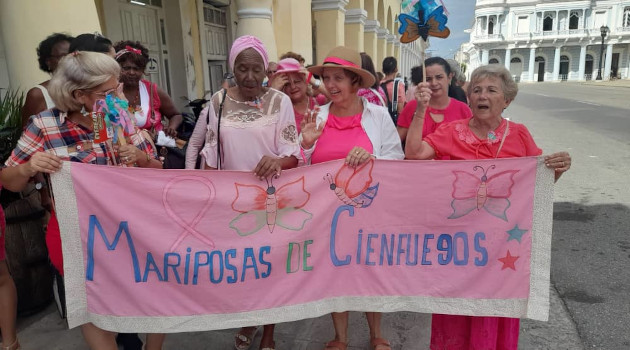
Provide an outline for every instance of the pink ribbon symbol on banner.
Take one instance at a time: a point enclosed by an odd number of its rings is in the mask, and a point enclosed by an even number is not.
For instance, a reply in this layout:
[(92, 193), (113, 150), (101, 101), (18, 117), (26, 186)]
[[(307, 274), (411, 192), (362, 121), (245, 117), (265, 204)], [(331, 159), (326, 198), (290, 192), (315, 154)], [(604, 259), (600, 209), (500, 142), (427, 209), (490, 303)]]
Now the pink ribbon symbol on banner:
[[(185, 229), (177, 238), (170, 248), (170, 251), (174, 251), (189, 234), (192, 235), (200, 241), (206, 244), (212, 248), (214, 248), (215, 244), (212, 240), (196, 230), (195, 227), (201, 220), (203, 216), (210, 207), (214, 199), (215, 193), (215, 189), (213, 183), (206, 178), (198, 176), (182, 176), (174, 178), (168, 182), (163, 191), (163, 203), (166, 213), (180, 226)], [(203, 206), (189, 224), (185, 221), (172, 209), (167, 197), (168, 194), (172, 187), (185, 181), (192, 181), (203, 184), (209, 190), (209, 194), (205, 199)]]

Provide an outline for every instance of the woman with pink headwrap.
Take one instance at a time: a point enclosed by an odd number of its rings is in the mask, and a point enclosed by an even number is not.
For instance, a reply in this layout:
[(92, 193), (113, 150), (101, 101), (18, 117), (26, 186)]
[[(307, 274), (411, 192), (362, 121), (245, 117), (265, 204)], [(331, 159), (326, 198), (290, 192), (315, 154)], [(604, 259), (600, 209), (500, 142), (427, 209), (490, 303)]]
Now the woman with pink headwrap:
[[(263, 43), (255, 36), (241, 36), (233, 43), (229, 58), (229, 64), (238, 85), (213, 94), (210, 102), (201, 114), (200, 119), (206, 121), (208, 125), (198, 123), (193, 134), (205, 133), (205, 145), (200, 152), (205, 169), (250, 171), (261, 180), (279, 177), (282, 170), (297, 167), (300, 150), (297, 140), (297, 130), (291, 101), (288, 96), (274, 89), (262, 87), (268, 64), (268, 57)], [(235, 335), (235, 349), (240, 350), (249, 349), (258, 327), (244, 327)], [(271, 350), (275, 347), (273, 337), (274, 325), (265, 325), (259, 349)]]

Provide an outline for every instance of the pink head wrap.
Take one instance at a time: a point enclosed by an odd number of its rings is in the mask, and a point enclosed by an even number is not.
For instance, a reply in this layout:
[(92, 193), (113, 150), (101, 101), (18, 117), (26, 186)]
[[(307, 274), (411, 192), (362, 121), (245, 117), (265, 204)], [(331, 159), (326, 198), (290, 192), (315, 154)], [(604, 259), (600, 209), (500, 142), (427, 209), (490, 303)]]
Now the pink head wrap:
[(265, 71), (268, 67), (268, 55), (264, 45), (261, 40), (254, 36), (249, 35), (245, 35), (236, 39), (232, 45), (229, 56), (229, 65), (233, 71), (236, 58), (241, 52), (247, 49), (251, 48), (259, 53), (263, 60)]

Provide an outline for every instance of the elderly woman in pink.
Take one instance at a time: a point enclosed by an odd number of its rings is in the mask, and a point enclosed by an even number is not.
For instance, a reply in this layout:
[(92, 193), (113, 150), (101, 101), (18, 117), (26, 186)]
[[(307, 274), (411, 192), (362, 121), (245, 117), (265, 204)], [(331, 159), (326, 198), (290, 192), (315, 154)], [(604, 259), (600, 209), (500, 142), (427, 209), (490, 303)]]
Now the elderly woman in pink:
[[(206, 143), (201, 152), (205, 169), (212, 169), (249, 171), (261, 179), (279, 176), (282, 170), (297, 167), (300, 150), (297, 140), (298, 135), (291, 101), (288, 96), (274, 89), (263, 87), (263, 82), (268, 64), (268, 56), (263, 44), (258, 38), (251, 36), (241, 36), (233, 43), (229, 58), (229, 64), (234, 73), (237, 86), (215, 93), (202, 115), (209, 115), (209, 122), (206, 128)], [(235, 349), (244, 350), (250, 347), (258, 327), (245, 327), (235, 335)], [(272, 350), (275, 346), (273, 338), (274, 325), (266, 325), (259, 349)]]
[[(428, 83), (420, 83), (415, 93), (419, 108), (410, 123), (406, 146), (406, 158), (411, 159), (432, 159), (446, 157), (455, 160), (486, 159), (539, 156), (542, 152), (525, 126), (502, 117), (503, 112), (515, 98), (518, 88), (509, 71), (502, 66), (492, 64), (477, 68), (472, 74), (468, 88), (469, 101), (473, 116), (467, 119), (461, 119), (440, 125), (434, 133), (423, 136), (423, 129), (434, 93)], [(432, 321), (431, 350), (462, 349), (516, 350), (518, 346), (519, 326), (519, 319), (499, 317), (481, 317), (434, 314)], [(558, 152), (545, 157), (546, 166), (554, 170), (556, 180), (571, 167), (571, 156), (566, 152)]]
[[(321, 107), (319, 113), (311, 117), (303, 124), (300, 142), (307, 162), (314, 164), (343, 158), (350, 167), (357, 167), (373, 158), (382, 159), (403, 159), (403, 154), (399, 136), (386, 108), (371, 103), (357, 95), (360, 88), (367, 88), (373, 85), (375, 80), (374, 75), (361, 67), (361, 57), (357, 51), (344, 47), (335, 47), (327, 56), (322, 65), (310, 67), (309, 71), (322, 77), (325, 86), (331, 97), (331, 102)], [(348, 345), (348, 312), (332, 313), (335, 332), (335, 339), (326, 344), (325, 350), (346, 350)], [(373, 350), (391, 350), (389, 343), (381, 336), (381, 313), (373, 312), (365, 312), (370, 331), (370, 342)]]
[(293, 105), (293, 108), (298, 134), (301, 130), (301, 124), (305, 116), (315, 109), (318, 105), (316, 99), (307, 94), (307, 89), (309, 82), (305, 81), (308, 77), (312, 81), (316, 80), (305, 68), (301, 66), (297, 60), (292, 58), (286, 58), (281, 60), (277, 64), (277, 70), (272, 79), (272, 87), (277, 89), (289, 96)]

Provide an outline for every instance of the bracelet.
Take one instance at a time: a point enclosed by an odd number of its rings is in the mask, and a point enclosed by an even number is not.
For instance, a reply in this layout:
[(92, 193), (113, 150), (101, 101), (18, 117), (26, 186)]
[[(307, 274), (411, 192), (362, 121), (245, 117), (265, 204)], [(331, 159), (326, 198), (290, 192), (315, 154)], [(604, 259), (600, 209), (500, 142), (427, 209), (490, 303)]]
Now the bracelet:
[(415, 118), (424, 119), (425, 115), (421, 113), (423, 115), (418, 115), (416, 111), (414, 111), (413, 117)]
[(153, 159), (152, 158), (147, 151), (146, 153), (145, 151), (147, 162), (149, 162)]

